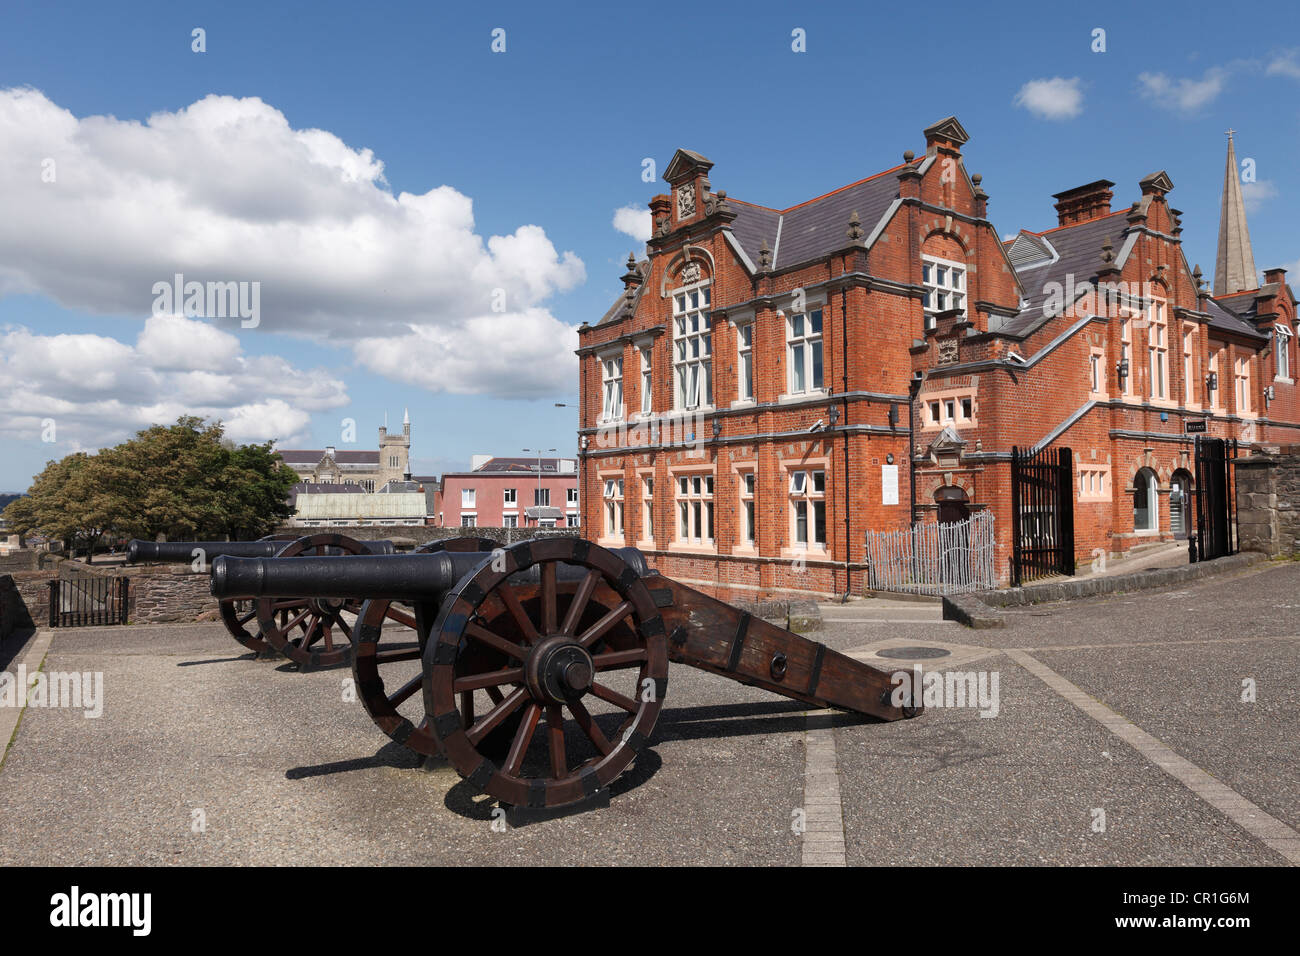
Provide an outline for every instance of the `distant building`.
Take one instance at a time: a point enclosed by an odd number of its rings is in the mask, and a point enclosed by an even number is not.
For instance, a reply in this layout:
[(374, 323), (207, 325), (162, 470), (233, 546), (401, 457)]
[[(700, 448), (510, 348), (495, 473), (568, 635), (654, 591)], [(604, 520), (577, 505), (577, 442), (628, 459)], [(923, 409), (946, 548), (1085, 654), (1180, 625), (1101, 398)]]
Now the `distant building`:
[(578, 477), (575, 458), (512, 458), (477, 455), (472, 458), (472, 471), (443, 474), (439, 524), (452, 527), (579, 527)]
[(410, 442), (410, 420), (408, 412), (404, 414), (402, 435), (389, 434), (386, 427), (379, 427), (379, 450), (338, 451), (333, 445), (323, 449), (292, 449), (279, 451), (284, 462), (304, 479), (291, 489), (289, 503), (295, 512), (288, 524), (297, 527), (345, 527), (361, 525), (418, 526), (437, 523), (440, 485), (436, 477), (413, 477), (409, 470)]
[[(364, 525), (421, 526), (431, 523), (425, 491), (418, 484), (398, 482), (378, 492), (366, 492), (355, 486), (342, 485), (300, 484), (291, 499), (296, 512), (287, 524), (297, 527), (344, 527)], [(412, 491), (404, 488), (405, 484), (413, 484)]]
[(334, 445), (321, 449), (287, 449), (277, 450), (283, 461), (305, 481), (314, 484), (332, 484), (355, 485), (367, 492), (375, 492), (390, 482), (409, 478), (410, 427), (409, 411), (404, 414), (402, 435), (389, 435), (386, 426), (378, 429), (379, 448), (375, 450), (337, 450)]

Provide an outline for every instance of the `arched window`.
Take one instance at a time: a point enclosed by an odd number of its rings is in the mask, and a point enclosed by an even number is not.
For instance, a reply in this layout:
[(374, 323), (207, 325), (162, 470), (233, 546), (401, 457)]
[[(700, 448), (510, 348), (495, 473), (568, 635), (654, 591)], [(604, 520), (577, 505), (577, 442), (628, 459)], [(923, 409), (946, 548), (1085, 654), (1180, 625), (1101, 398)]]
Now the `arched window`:
[(1143, 468), (1136, 475), (1133, 482), (1134, 524), (1134, 531), (1151, 531), (1158, 530), (1158, 496), (1156, 475), (1150, 468)]

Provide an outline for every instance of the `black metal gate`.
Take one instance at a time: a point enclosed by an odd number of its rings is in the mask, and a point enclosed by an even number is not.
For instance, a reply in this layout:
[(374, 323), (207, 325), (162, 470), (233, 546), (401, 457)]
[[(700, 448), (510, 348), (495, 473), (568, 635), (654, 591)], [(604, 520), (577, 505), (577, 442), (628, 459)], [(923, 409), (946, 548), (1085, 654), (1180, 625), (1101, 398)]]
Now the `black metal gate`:
[(1012, 524), (1013, 550), (1011, 572), (1013, 586), (1020, 586), (1023, 581), (1051, 574), (1074, 575), (1075, 568), (1073, 505), (1074, 501), (1072, 454), (1071, 448), (1045, 448), (1037, 452), (1013, 446), (1011, 466)]
[(60, 576), (49, 582), (49, 627), (68, 627), (127, 624), (129, 578), (125, 576), (108, 576), (60, 570)]
[(1189, 554), (1192, 561), (1203, 561), (1236, 553), (1238, 549), (1236, 530), (1236, 488), (1232, 466), (1238, 454), (1238, 441), (1197, 436), (1195, 443), (1195, 467), (1196, 531), (1189, 545)]

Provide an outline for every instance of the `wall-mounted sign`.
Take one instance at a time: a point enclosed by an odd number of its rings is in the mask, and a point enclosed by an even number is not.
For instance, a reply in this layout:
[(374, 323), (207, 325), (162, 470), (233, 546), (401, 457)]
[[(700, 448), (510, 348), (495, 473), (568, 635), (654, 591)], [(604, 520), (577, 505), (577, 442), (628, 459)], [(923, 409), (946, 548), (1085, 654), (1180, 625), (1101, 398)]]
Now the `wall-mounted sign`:
[(898, 465), (882, 465), (881, 490), (883, 505), (895, 505), (899, 504)]
[(1201, 420), (1190, 420), (1185, 422), (1185, 433), (1205, 433), (1207, 430), (1207, 421), (1203, 419)]

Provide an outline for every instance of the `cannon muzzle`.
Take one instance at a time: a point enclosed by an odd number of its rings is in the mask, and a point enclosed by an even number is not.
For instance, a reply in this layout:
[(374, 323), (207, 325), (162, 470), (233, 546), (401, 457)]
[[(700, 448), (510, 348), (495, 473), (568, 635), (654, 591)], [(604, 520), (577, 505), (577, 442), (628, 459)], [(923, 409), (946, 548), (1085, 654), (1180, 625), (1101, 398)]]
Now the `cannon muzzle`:
[[(199, 558), (209, 563), (219, 556), (244, 558), (273, 557), (291, 542), (283, 540), (263, 541), (190, 541), (156, 542), (133, 539), (127, 545), (127, 563), (151, 562), (172, 563), (187, 563)], [(395, 553), (395, 548), (390, 540), (359, 542), (370, 555), (390, 555)]]
[[(424, 600), (438, 601), (467, 574), (494, 556), (490, 553), (445, 551), (427, 554), (413, 554), (378, 557), (367, 555), (328, 557), (301, 556), (292, 558), (221, 556), (212, 561), (211, 594), (219, 598), (292, 597), (322, 597), (411, 601)], [(641, 577), (649, 572), (644, 555), (635, 548), (612, 549)], [(557, 569), (557, 580), (581, 580), (588, 570), (576, 565), (561, 565)], [(540, 579), (539, 567), (534, 565), (511, 576), (511, 582), (534, 583)]]

